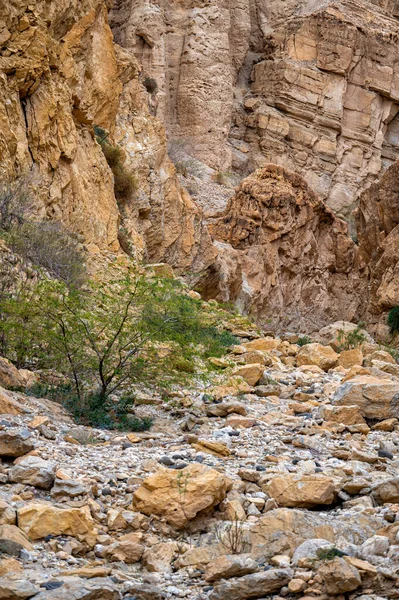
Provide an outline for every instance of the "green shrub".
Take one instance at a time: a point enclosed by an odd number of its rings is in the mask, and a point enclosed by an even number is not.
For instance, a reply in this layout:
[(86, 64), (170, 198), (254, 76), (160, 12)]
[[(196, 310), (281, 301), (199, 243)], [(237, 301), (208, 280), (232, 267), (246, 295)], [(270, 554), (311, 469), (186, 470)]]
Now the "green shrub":
[(391, 335), (396, 335), (399, 331), (399, 306), (395, 306), (389, 311), (388, 318), (388, 324), (390, 331)]
[(147, 76), (144, 80), (144, 86), (145, 86), (148, 93), (153, 94), (157, 94), (158, 90), (158, 85), (157, 81), (153, 78)]
[(365, 333), (363, 333), (360, 326), (357, 326), (354, 330), (346, 332), (343, 330), (339, 330), (337, 338), (338, 348), (340, 352), (346, 350), (354, 349), (360, 346), (367, 339)]
[(329, 548), (322, 548), (318, 549), (316, 553), (319, 560), (332, 560), (337, 557), (340, 557), (345, 556), (345, 553), (335, 547), (331, 547)]
[(301, 347), (302, 347), (308, 344), (312, 343), (312, 341), (310, 337), (306, 335), (299, 337), (297, 344)]
[[(110, 409), (118, 410), (109, 400), (110, 395), (135, 382), (150, 381), (161, 384), (181, 380), (185, 373), (194, 374), (196, 362), (209, 356), (221, 356), (236, 339), (229, 332), (219, 331), (211, 316), (203, 310), (202, 303), (186, 294), (178, 281), (158, 278), (146, 279), (142, 276), (126, 277), (108, 282), (106, 284), (90, 281), (82, 289), (68, 288), (60, 282), (44, 280), (14, 296), (0, 299), (0, 335), (4, 340), (2, 353), (19, 367), (56, 370), (63, 373), (74, 389), (73, 394), (77, 412), (75, 417), (82, 419), (90, 413), (91, 422), (110, 424), (113, 419)], [(119, 408), (119, 420), (130, 400), (125, 397)]]
[(136, 174), (126, 169), (125, 164), (125, 155), (122, 149), (114, 145), (108, 140), (109, 134), (102, 128), (98, 126), (94, 126), (95, 138), (100, 145), (107, 162), (113, 173), (114, 177), (114, 191), (116, 200), (120, 204), (127, 200), (131, 199), (138, 188), (138, 180)]

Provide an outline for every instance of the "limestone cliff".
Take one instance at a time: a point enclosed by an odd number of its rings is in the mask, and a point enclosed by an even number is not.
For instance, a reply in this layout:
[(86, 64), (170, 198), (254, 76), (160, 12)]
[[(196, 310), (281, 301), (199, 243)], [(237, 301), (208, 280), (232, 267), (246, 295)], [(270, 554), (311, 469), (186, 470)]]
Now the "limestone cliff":
[[(43, 217), (59, 219), (74, 231), (80, 233), (88, 246), (117, 252), (119, 248), (120, 227), (132, 239), (135, 255), (152, 261), (167, 260), (178, 269), (189, 268), (200, 270), (212, 262), (214, 255), (207, 231), (201, 226), (201, 213), (178, 182), (173, 165), (167, 157), (165, 133), (162, 123), (149, 114), (147, 93), (139, 81), (140, 67), (133, 56), (115, 44), (108, 20), (108, 5), (101, 0), (66, 0), (54, 3), (38, 0), (29, 3), (20, 0), (7, 2), (1, 14), (0, 29), (1, 48), (0, 53), (0, 174), (2, 179), (27, 178), (36, 202), (36, 212)], [(135, 173), (139, 191), (120, 211), (115, 199), (112, 172), (93, 133), (94, 124), (110, 132), (109, 139), (119, 146), (125, 157), (125, 167)]]
[(340, 319), (351, 320), (357, 317), (362, 285), (358, 264), (357, 247), (348, 234), (347, 225), (335, 216), (308, 186), (302, 177), (275, 165), (267, 165), (242, 181), (235, 194), (230, 200), (225, 213), (210, 224), (210, 230), (217, 242), (219, 257), (207, 279), (202, 282), (201, 289), (205, 295), (213, 295), (224, 301), (235, 301), (239, 306), (255, 315), (261, 323), (271, 322), (280, 328), (288, 327), (297, 330), (313, 331), (330, 322)]
[(360, 192), (398, 157), (399, 111), (399, 69), (397, 59), (398, 22), (399, 10), (396, 0), (369, 1), (365, 0), (244, 0), (168, 1), (116, 0), (111, 19), (117, 42), (135, 53), (148, 76), (156, 79), (160, 90), (153, 108), (165, 122), (170, 143), (182, 145), (186, 152), (218, 171), (232, 169), (243, 176), (268, 163), (276, 163), (301, 173), (316, 192), (339, 214), (349, 217)]
[(382, 335), (386, 334), (385, 317), (388, 310), (395, 306), (399, 305), (399, 162), (395, 162), (384, 174), (379, 182), (371, 186), (362, 194), (356, 216), (356, 223), (358, 235), (360, 259), (366, 267), (366, 276), (368, 280), (368, 286), (369, 302), (364, 313), (365, 320), (372, 323), (376, 332)]

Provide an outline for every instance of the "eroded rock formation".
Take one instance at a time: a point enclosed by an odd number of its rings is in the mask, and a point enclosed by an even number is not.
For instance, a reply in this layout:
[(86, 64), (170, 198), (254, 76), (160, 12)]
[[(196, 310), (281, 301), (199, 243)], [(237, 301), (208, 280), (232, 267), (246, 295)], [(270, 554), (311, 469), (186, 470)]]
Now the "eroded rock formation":
[[(162, 123), (150, 115), (148, 108), (148, 95), (139, 81), (140, 68), (134, 56), (115, 44), (108, 22), (108, 5), (101, 0), (72, 1), (52, 3), (36, 0), (28, 5), (22, 1), (6, 2), (0, 25), (1, 50), (0, 55), (0, 140), (1, 178), (13, 180), (18, 177), (27, 177), (35, 199), (37, 213), (44, 217), (60, 219), (74, 231), (82, 235), (86, 243), (115, 252), (119, 249), (118, 237), (120, 225), (131, 239), (135, 254), (153, 260), (167, 260), (179, 269), (191, 267), (198, 270), (209, 264), (214, 256), (207, 231), (201, 226), (201, 213), (177, 181), (173, 166), (167, 156), (165, 133)], [(127, 202), (121, 215), (114, 196), (113, 175), (93, 134), (94, 124), (110, 132), (109, 139), (118, 144), (125, 156), (126, 167), (135, 172), (140, 192)]]
[(117, 0), (112, 11), (112, 24), (118, 43), (132, 51), (143, 65), (146, 75), (156, 80), (159, 89), (153, 108), (165, 122), (171, 143), (181, 145), (185, 151), (216, 170), (232, 169), (244, 175), (268, 163), (276, 163), (300, 172), (316, 192), (337, 212), (348, 217), (361, 190), (398, 157), (399, 111), (399, 70), (397, 62), (398, 6), (397, 1), (337, 0), (294, 0), (269, 2), (265, 0), (204, 1), (158, 0), (148, 3), (137, 0)]
[(233, 301), (262, 320), (269, 319), (282, 326), (311, 331), (340, 318), (350, 320), (356, 317), (359, 301), (360, 278), (357, 263), (357, 247), (348, 234), (347, 225), (333, 214), (308, 186), (302, 177), (275, 165), (267, 165), (242, 181), (223, 215), (211, 222), (210, 229), (219, 251), (219, 256), (213, 271), (201, 286), (204, 295), (213, 295), (225, 301)]
[(386, 312), (393, 307), (399, 305), (399, 162), (397, 162), (385, 172), (380, 181), (372, 185), (361, 196), (358, 210), (356, 212), (356, 223), (358, 235), (361, 261), (366, 265), (366, 274), (369, 284), (369, 302), (365, 315), (365, 320), (374, 322), (376, 326), (380, 323), (380, 333), (384, 334), (384, 325)]

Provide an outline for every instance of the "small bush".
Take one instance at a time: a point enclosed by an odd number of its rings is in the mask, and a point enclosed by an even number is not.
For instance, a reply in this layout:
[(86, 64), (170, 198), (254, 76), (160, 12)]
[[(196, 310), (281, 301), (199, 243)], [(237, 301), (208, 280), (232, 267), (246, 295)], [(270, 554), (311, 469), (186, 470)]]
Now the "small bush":
[(132, 198), (138, 188), (138, 180), (136, 174), (126, 169), (125, 164), (125, 155), (122, 149), (110, 143), (108, 139), (109, 135), (103, 128), (95, 125), (94, 129), (96, 140), (100, 145), (107, 162), (113, 173), (114, 177), (114, 190), (116, 201), (120, 204)]
[(146, 89), (149, 94), (157, 94), (158, 90), (158, 85), (157, 81), (153, 78), (150, 77), (146, 77), (144, 81), (144, 85)]
[(21, 224), (14, 225), (7, 234), (6, 239), (8, 245), (16, 254), (29, 261), (36, 267), (43, 268), (51, 275), (70, 286), (80, 286), (84, 280), (86, 272), (83, 256), (78, 247), (78, 243), (60, 223), (43, 221), (33, 222), (26, 221)]
[(395, 306), (389, 311), (388, 318), (388, 324), (390, 331), (391, 334), (394, 335), (398, 334), (399, 330), (399, 306)]
[(318, 549), (316, 553), (319, 560), (332, 560), (337, 557), (342, 557), (346, 555), (345, 553), (335, 547), (330, 547), (332, 548), (322, 548)]
[(364, 342), (366, 341), (366, 336), (361, 329), (359, 325), (354, 330), (347, 332), (343, 330), (339, 330), (337, 338), (338, 348), (340, 352), (346, 350), (354, 349), (360, 346)]
[(298, 345), (301, 347), (302, 347), (308, 344), (312, 343), (312, 341), (310, 337), (306, 335), (299, 337), (297, 344)]

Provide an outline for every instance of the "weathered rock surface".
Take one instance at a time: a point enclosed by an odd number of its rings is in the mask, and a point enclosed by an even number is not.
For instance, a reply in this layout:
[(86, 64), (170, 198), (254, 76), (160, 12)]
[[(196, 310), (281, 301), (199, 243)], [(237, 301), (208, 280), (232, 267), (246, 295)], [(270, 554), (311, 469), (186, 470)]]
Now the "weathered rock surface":
[(348, 233), (346, 224), (335, 216), (311, 190), (302, 177), (275, 165), (269, 165), (258, 170), (242, 181), (235, 194), (230, 200), (224, 214), (210, 224), (210, 230), (217, 243), (219, 254), (215, 267), (200, 284), (203, 294), (226, 301), (230, 300), (247, 309), (261, 320), (264, 315), (276, 322), (284, 321), (286, 327), (311, 331), (318, 329), (342, 315), (351, 320), (356, 313), (358, 300), (354, 293), (358, 285), (358, 274), (355, 268), (357, 250)]
[(164, 516), (168, 522), (177, 527), (183, 527), (199, 513), (211, 508), (222, 501), (231, 486), (231, 480), (213, 469), (200, 465), (193, 464), (179, 471), (169, 470), (161, 470), (147, 478), (142, 485), (134, 494), (133, 507), (147, 515), (157, 515)]
[(228, 598), (231, 600), (248, 600), (254, 598), (258, 598), (278, 591), (288, 582), (292, 575), (291, 569), (271, 569), (265, 572), (255, 573), (238, 578), (223, 582), (215, 587), (210, 596), (210, 600), (224, 600)]
[(76, 508), (58, 508), (49, 503), (38, 503), (32, 502), (18, 509), (18, 525), (27, 535), (30, 539), (34, 540), (44, 538), (49, 535), (70, 535), (94, 544), (95, 539), (94, 524), (88, 507)]
[(309, 343), (302, 347), (298, 353), (297, 358), (297, 366), (308, 365), (315, 365), (324, 370), (334, 367), (337, 364), (339, 357), (335, 351), (331, 348), (317, 343)]
[(306, 475), (299, 478), (291, 475), (274, 477), (264, 488), (265, 492), (281, 506), (288, 507), (299, 507), (308, 508), (319, 505), (328, 505), (333, 503), (336, 495), (336, 490), (333, 481), (328, 476), (316, 475)]
[(343, 558), (336, 557), (332, 560), (325, 561), (318, 569), (318, 574), (323, 578), (327, 593), (334, 595), (353, 591), (361, 585), (361, 577), (359, 571), (353, 566), (347, 563)]
[(21, 429), (17, 430), (6, 430), (0, 431), (0, 457), (18, 457), (28, 453), (34, 449), (33, 439), (31, 433), (26, 429)]
[(34, 486), (45, 489), (50, 489), (54, 481), (56, 466), (55, 464), (44, 460), (35, 456), (27, 456), (20, 461), (9, 471), (8, 476), (10, 481)]
[(210, 563), (205, 570), (205, 579), (211, 583), (220, 579), (228, 579), (234, 577), (241, 577), (255, 572), (259, 570), (258, 564), (249, 555), (222, 555)]
[(365, 417), (381, 420), (396, 417), (399, 404), (399, 381), (394, 381), (387, 379), (381, 379), (373, 376), (363, 375), (359, 375), (342, 384), (335, 393), (333, 399), (333, 403), (338, 406), (357, 405), (360, 409), (361, 413)]

